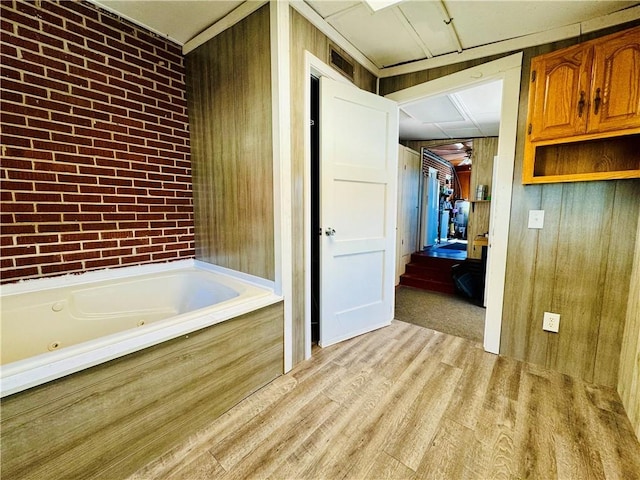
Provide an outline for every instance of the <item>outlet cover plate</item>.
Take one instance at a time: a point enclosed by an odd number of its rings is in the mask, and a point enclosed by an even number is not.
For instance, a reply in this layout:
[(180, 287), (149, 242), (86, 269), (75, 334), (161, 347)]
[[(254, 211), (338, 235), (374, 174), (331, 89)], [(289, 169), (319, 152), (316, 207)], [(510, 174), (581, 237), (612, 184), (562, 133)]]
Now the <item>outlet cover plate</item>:
[(543, 321), (543, 330), (558, 333), (559, 330), (560, 314), (548, 312), (544, 312)]
[(542, 229), (544, 224), (544, 210), (530, 210), (528, 220), (528, 229)]

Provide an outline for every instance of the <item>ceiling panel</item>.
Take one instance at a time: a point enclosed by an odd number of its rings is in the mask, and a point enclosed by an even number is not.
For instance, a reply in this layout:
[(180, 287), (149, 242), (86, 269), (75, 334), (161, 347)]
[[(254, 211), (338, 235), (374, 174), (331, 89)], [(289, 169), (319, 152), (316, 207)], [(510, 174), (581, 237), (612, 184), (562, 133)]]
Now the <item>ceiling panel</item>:
[(497, 136), (499, 130), (502, 93), (502, 80), (477, 85), (463, 90), (443, 95), (432, 97), (406, 105), (401, 105), (400, 138), (404, 140), (419, 140), (472, 137)]
[(575, 1), (549, 0), (527, 1), (492, 1), (444, 0), (462, 44), (465, 49), (539, 32), (545, 31), (591, 19), (637, 4), (633, 1), (593, 1), (585, 0)]
[(377, 65), (386, 66), (426, 57), (427, 53), (416, 39), (413, 31), (396, 8), (392, 7), (373, 13), (363, 2), (358, 5), (326, 18), (329, 23), (353, 44), (358, 46), (361, 52)]
[(421, 42), (425, 44), (432, 56), (454, 52), (457, 48), (448, 30), (449, 28), (444, 22), (443, 16), (434, 2), (415, 1), (411, 2), (404, 1), (397, 7), (403, 14), (415, 31)]

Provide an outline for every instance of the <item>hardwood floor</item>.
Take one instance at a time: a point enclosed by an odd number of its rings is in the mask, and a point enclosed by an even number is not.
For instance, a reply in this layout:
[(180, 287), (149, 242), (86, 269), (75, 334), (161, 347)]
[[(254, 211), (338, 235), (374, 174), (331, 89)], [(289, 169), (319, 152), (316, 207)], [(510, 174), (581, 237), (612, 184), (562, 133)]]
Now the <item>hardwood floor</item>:
[(315, 350), (312, 358), (252, 395), (183, 443), (134, 474), (130, 479), (259, 479), (381, 479), (385, 478), (474, 479), (515, 478), (564, 479), (640, 479), (640, 447), (615, 390), (592, 385), (534, 365), (485, 353), (477, 343), (394, 320), (391, 326), (328, 348)]

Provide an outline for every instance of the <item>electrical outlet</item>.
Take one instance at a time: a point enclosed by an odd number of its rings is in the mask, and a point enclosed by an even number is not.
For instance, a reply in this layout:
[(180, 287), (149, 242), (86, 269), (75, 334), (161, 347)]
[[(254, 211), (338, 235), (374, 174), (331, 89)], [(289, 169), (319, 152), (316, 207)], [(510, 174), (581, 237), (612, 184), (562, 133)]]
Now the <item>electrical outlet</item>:
[(543, 330), (557, 333), (559, 330), (560, 314), (548, 312), (544, 312), (543, 323)]

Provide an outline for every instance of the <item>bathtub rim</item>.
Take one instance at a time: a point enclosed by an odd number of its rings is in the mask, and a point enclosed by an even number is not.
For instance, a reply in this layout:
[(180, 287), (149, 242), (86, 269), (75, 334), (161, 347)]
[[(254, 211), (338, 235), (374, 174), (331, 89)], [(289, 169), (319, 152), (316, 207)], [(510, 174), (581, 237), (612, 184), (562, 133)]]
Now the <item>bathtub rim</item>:
[[(0, 287), (1, 297), (11, 295), (94, 283), (106, 280), (126, 279), (154, 273), (167, 273), (192, 268), (209, 272), (248, 286), (252, 294), (249, 298), (233, 298), (220, 308), (215, 305), (172, 317), (155, 325), (150, 323), (145, 330), (132, 329), (76, 344), (73, 352), (61, 350), (48, 352), (0, 366), (0, 398), (16, 393), (147, 348), (191, 333), (282, 301), (283, 297), (274, 293), (274, 282), (247, 274), (192, 259), (188, 259), (165, 263), (109, 269), (59, 277), (29, 280)], [(89, 349), (89, 344), (97, 346)]]

